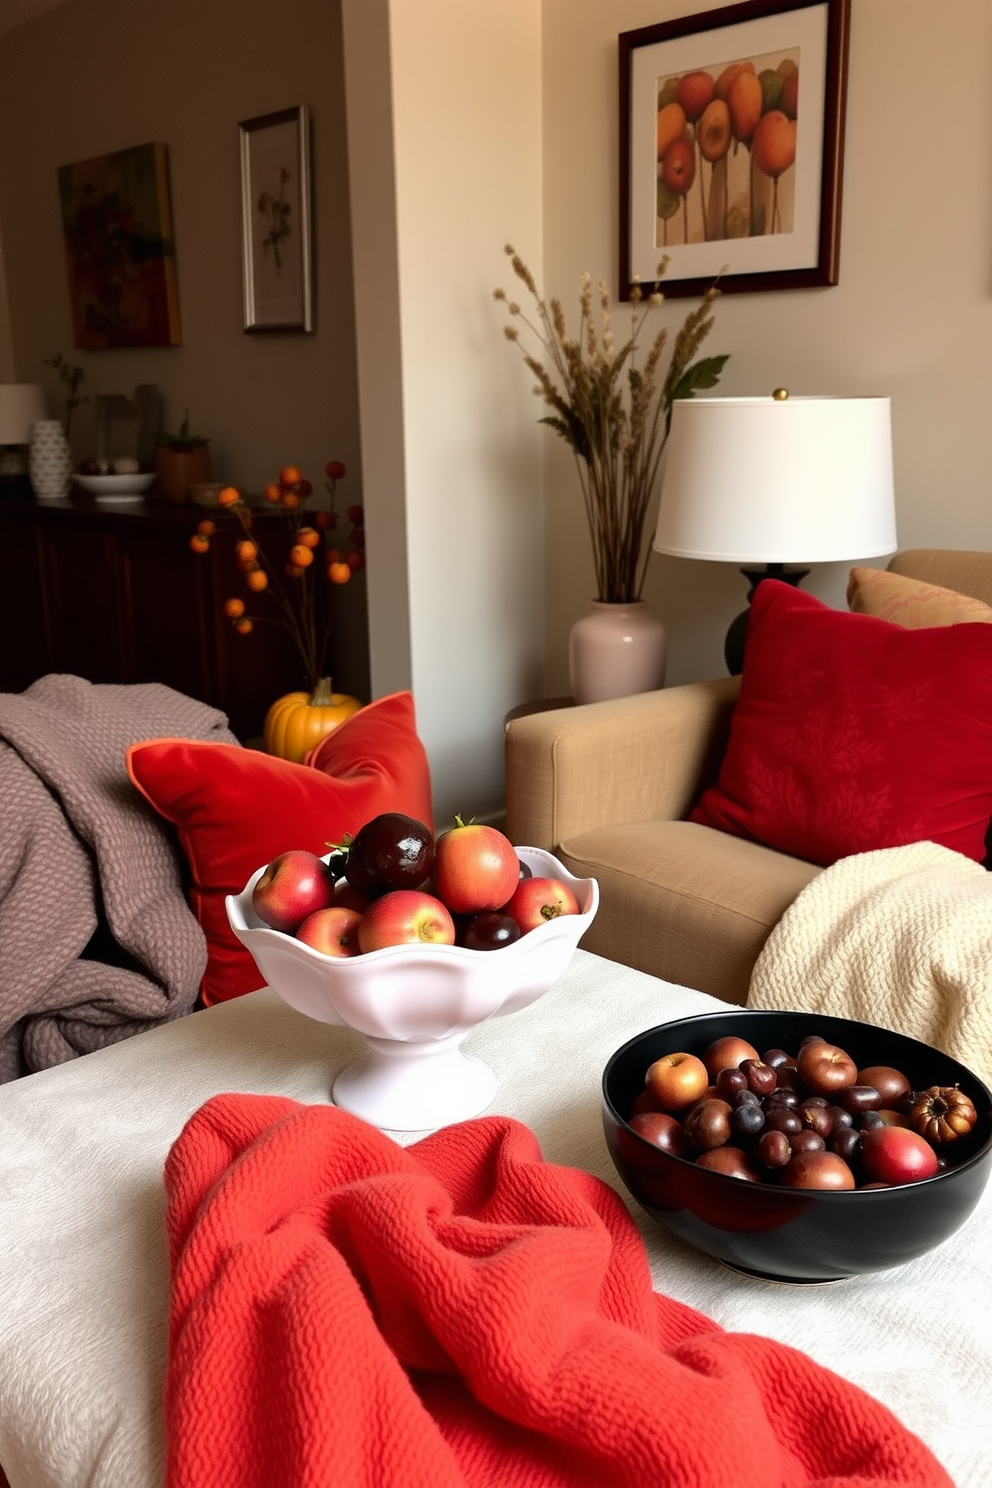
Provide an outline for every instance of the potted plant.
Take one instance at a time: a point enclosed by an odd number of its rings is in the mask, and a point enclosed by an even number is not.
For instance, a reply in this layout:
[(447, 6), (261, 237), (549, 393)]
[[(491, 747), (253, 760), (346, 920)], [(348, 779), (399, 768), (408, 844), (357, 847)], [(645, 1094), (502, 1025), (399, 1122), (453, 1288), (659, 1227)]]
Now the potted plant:
[(156, 446), (156, 469), (158, 492), (166, 500), (177, 503), (190, 501), (189, 490), (194, 483), (211, 481), (212, 467), (208, 440), (205, 436), (190, 434), (188, 408), (177, 434), (162, 433), (158, 438)]

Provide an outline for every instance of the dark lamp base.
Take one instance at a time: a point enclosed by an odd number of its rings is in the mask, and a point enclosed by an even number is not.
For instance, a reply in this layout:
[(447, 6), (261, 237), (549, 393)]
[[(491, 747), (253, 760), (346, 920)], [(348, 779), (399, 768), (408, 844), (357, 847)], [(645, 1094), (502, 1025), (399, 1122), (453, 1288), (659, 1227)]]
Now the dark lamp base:
[[(730, 675), (739, 675), (742, 671), (749, 616), (749, 609), (744, 609), (731, 623), (726, 636), (724, 649), (725, 661)], [(741, 568), (740, 572), (749, 580), (750, 586), (747, 596), (749, 606), (759, 583), (766, 578), (774, 578), (795, 586), (811, 571), (807, 568), (790, 568), (781, 563), (768, 563), (762, 568)]]
[(0, 476), (0, 500), (8, 498), (27, 499), (32, 498), (34, 494), (29, 475), (25, 472), (12, 473), (2, 472)]

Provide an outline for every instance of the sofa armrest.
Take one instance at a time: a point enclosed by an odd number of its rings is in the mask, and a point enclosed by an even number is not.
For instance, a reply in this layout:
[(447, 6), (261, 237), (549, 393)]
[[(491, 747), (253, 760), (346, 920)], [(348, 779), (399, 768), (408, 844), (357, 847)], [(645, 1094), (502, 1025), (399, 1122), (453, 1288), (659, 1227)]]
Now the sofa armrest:
[(586, 705), (531, 714), (509, 721), (506, 727), (507, 832), (513, 842), (555, 850), (562, 841), (604, 827), (630, 822), (684, 818), (700, 789), (717, 777), (740, 679), (727, 677)]

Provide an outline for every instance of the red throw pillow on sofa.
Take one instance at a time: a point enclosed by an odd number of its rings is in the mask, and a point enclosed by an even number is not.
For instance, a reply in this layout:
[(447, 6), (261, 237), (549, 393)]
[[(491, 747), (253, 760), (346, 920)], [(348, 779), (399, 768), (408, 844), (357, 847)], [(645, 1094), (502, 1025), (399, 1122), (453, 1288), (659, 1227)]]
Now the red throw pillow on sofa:
[(262, 980), (253, 959), (230, 930), (224, 896), (241, 892), (253, 872), (284, 850), (303, 848), (321, 855), (382, 811), (401, 811), (433, 827), (429, 768), (425, 750), (416, 733), (412, 696), (404, 691), (377, 700), (350, 717), (311, 754), (314, 764), (294, 764), (241, 746), (161, 738), (133, 745), (126, 753), (129, 777), (157, 812), (176, 825), (191, 872), (190, 903), (207, 937), (209, 959), (201, 990), (207, 1005), (234, 998), (259, 986)]
[(752, 600), (740, 693), (718, 782), (705, 791), (689, 819), (823, 865), (852, 854), (929, 839), (981, 862), (992, 809), (992, 627), (980, 623), (910, 630), (880, 619), (831, 609), (811, 595), (776, 580), (762, 580)]

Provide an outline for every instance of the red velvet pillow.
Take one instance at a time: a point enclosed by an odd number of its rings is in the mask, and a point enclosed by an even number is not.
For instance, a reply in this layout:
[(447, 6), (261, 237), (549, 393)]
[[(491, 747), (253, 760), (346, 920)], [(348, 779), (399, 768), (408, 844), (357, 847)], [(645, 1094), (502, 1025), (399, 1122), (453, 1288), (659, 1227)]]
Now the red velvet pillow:
[(304, 848), (321, 855), (382, 811), (401, 811), (433, 827), (429, 770), (426, 753), (416, 733), (412, 695), (405, 691), (376, 700), (349, 718), (311, 753), (312, 765), (290, 763), (240, 746), (175, 739), (152, 740), (131, 746), (126, 755), (130, 778), (157, 812), (176, 825), (191, 871), (190, 903), (207, 937), (209, 959), (201, 990), (207, 1005), (237, 997), (262, 984), (253, 959), (229, 929), (224, 896), (241, 892), (253, 872), (284, 850)]
[(877, 618), (833, 610), (809, 594), (776, 580), (763, 580), (752, 599), (740, 694), (718, 783), (705, 791), (689, 819), (823, 865), (848, 855), (928, 839), (981, 862), (992, 809), (992, 626), (977, 624), (910, 630)]

